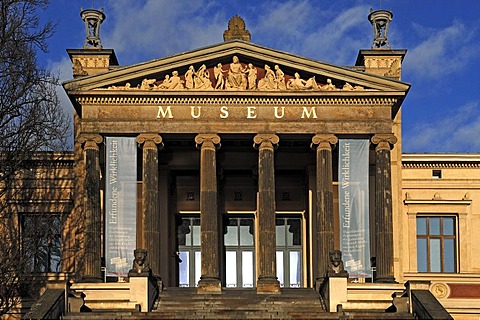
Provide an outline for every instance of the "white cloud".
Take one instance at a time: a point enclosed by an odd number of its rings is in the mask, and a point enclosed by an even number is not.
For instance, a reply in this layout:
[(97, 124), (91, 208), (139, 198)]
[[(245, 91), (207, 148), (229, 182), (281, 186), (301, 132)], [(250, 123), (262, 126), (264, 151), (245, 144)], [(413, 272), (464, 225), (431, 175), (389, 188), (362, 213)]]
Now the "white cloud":
[(428, 122), (417, 122), (408, 132), (404, 132), (404, 151), (409, 152), (477, 152), (480, 148), (480, 141), (478, 138), (480, 135), (480, 114), (479, 101), (470, 102), (458, 108), (453, 108), (447, 113), (439, 114), (438, 120), (432, 117), (432, 121)]
[(436, 30), (420, 26), (415, 23), (414, 28), (419, 36), (425, 38), (425, 40), (412, 49), (410, 49), (407, 57), (408, 61), (405, 65), (406, 72), (410, 73), (421, 79), (433, 79), (455, 73), (464, 69), (473, 59), (477, 59), (480, 52), (480, 47), (472, 42), (475, 32), (460, 22), (455, 21), (449, 26), (440, 30)]
[(368, 34), (374, 34), (366, 18), (370, 8), (366, 6), (358, 6), (349, 8), (342, 11), (339, 7), (335, 10), (320, 6), (319, 2), (305, 1), (268, 2), (268, 10), (264, 10), (257, 24), (250, 27), (253, 40), (257, 43), (290, 52), (307, 57), (341, 65), (351, 65), (359, 49), (370, 46)]
[(342, 65), (351, 65), (354, 57), (360, 48), (369, 47), (373, 38), (373, 32), (367, 21), (366, 16), (369, 11), (368, 6), (356, 6), (348, 9), (336, 15), (334, 19), (323, 24), (319, 30), (309, 35), (305, 39), (305, 47), (304, 51), (306, 55), (317, 57), (321, 60)]
[[(125, 65), (187, 51), (222, 42), (229, 17), (221, 2), (202, 0), (173, 1), (169, 0), (147, 0), (135, 2), (128, 0), (117, 0), (108, 3), (108, 27), (102, 31), (102, 44), (106, 47), (115, 49), (121, 64)], [(248, 13), (242, 16), (246, 21), (254, 43), (333, 63), (344, 64), (351, 64), (359, 48), (368, 47), (370, 43), (368, 35), (372, 33), (371, 28), (366, 19), (369, 10), (367, 6), (357, 6), (342, 11), (319, 8), (320, 4), (309, 0), (259, 2), (254, 11), (245, 9)]]
[(205, 14), (209, 7), (207, 1), (201, 0), (172, 1), (168, 0), (150, 0), (139, 2), (133, 2), (129, 0), (117, 0), (109, 3), (109, 15), (114, 17), (108, 30), (102, 37), (102, 42), (106, 47), (114, 48), (118, 55), (122, 57), (119, 63), (124, 64), (136, 63), (145, 59), (152, 59), (221, 42), (226, 20), (221, 14), (213, 15)]
[(282, 48), (286, 51), (290, 51), (294, 48), (298, 48), (302, 41), (308, 25), (312, 22), (312, 12), (314, 11), (310, 2), (305, 0), (303, 1), (271, 2), (264, 4), (261, 10), (260, 18), (257, 23), (247, 27), (254, 36), (254, 40), (258, 39), (263, 42), (275, 45), (275, 48)]

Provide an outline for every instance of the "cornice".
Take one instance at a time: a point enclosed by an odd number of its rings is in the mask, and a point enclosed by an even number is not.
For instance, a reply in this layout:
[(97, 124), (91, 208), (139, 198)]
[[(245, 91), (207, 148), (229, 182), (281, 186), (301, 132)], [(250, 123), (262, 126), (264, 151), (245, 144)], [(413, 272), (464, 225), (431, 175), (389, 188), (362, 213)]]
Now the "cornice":
[(402, 168), (421, 168), (426, 169), (433, 168), (437, 169), (448, 168), (480, 168), (480, 153), (414, 153), (410, 154), (402, 154)]
[(480, 168), (480, 162), (465, 162), (458, 160), (454, 162), (402, 162), (402, 168), (407, 169), (438, 169), (459, 168)]
[(294, 97), (287, 98), (283, 97), (240, 97), (236, 96), (228, 97), (223, 96), (205, 97), (170, 97), (148, 96), (116, 96), (111, 95), (107, 96), (81, 96), (76, 98), (77, 103), (81, 105), (110, 105), (114, 104), (121, 105), (185, 105), (189, 106), (193, 105), (197, 106), (204, 105), (220, 106), (227, 105), (252, 105), (259, 106), (263, 105), (274, 106), (298, 106), (307, 106), (311, 105), (320, 106), (341, 105), (350, 106), (354, 105), (363, 106), (391, 106), (397, 103), (398, 99), (391, 97)]

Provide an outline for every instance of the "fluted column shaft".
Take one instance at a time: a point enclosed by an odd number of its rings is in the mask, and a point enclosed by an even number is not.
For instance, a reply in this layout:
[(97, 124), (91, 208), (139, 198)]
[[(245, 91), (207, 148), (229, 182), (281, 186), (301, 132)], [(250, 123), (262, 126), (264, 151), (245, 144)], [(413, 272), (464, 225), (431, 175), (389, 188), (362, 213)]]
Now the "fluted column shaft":
[(84, 204), (84, 245), (83, 272), (82, 281), (89, 282), (98, 282), (102, 281), (101, 270), (101, 257), (102, 253), (101, 240), (101, 214), (100, 191), (100, 177), (99, 154), (99, 149), (98, 144), (102, 142), (103, 138), (99, 135), (95, 134), (84, 134), (79, 137), (79, 142), (83, 144), (85, 167), (85, 183), (84, 185), (86, 198)]
[(332, 159), (332, 144), (334, 145), (338, 142), (338, 138), (332, 134), (316, 134), (312, 139), (312, 148), (316, 148), (316, 202), (315, 206), (316, 210), (316, 235), (317, 251), (316, 274), (316, 283), (315, 287), (318, 289), (322, 283), (329, 267), (329, 253), (334, 250), (334, 222), (333, 199), (333, 189), (332, 182), (333, 178)]
[(395, 282), (393, 266), (393, 225), (391, 168), (390, 153), (391, 147), (397, 140), (393, 134), (377, 134), (371, 138), (372, 143), (377, 145), (375, 150), (376, 152), (376, 170), (375, 209), (376, 265), (376, 271), (375, 282)]
[(219, 276), (219, 248), (218, 244), (219, 238), (218, 214), (217, 205), (217, 188), (216, 165), (216, 148), (220, 143), (220, 137), (215, 134), (200, 134), (195, 137), (195, 141), (200, 149), (200, 199), (201, 221), (201, 278), (198, 284), (198, 293), (209, 292), (217, 292), (221, 291), (221, 282)]
[(258, 198), (257, 202), (258, 238), (259, 243), (257, 247), (259, 251), (258, 256), (259, 272), (257, 284), (257, 292), (262, 293), (280, 292), (280, 286), (276, 276), (276, 219), (275, 190), (274, 150), (274, 146), (278, 144), (279, 140), (278, 136), (271, 134), (259, 134), (254, 137), (254, 142), (258, 149), (259, 153), (258, 158)]
[(160, 269), (160, 215), (159, 202), (158, 181), (159, 177), (158, 160), (158, 149), (163, 148), (162, 137), (157, 134), (140, 134), (136, 140), (143, 149), (142, 178), (143, 183), (142, 198), (143, 237), (143, 241), (147, 254), (147, 259), (151, 268), (153, 275), (159, 277)]

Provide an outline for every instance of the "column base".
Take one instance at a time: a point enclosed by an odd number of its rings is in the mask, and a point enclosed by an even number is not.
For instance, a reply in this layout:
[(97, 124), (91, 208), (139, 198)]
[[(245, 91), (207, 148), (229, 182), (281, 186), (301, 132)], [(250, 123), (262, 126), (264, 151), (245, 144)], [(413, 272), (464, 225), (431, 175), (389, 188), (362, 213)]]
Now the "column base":
[(258, 279), (257, 284), (257, 289), (256, 287), (257, 294), (280, 294), (280, 284), (276, 277), (263, 277)]
[(199, 281), (197, 289), (197, 293), (202, 294), (209, 293), (207, 294), (216, 293), (221, 293), (222, 291), (221, 281), (217, 278), (211, 277), (201, 277), (200, 281)]

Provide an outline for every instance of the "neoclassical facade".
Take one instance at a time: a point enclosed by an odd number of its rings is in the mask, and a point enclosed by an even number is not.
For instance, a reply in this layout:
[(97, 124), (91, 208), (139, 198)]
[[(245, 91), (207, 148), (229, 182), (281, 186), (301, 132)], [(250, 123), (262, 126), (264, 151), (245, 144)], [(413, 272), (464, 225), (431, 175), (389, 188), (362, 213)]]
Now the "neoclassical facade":
[[(373, 49), (360, 51), (354, 67), (340, 67), (253, 44), (242, 19), (236, 16), (230, 20), (224, 43), (129, 66), (119, 66), (114, 50), (101, 48), (94, 33), (83, 49), (68, 50), (73, 66), (73, 79), (63, 84), (75, 110), (75, 144), (73, 158), (73, 202), (66, 223), (61, 271), (74, 282), (73, 287), (92, 296), (95, 284), (106, 282), (124, 283), (129, 277), (134, 248), (145, 248), (150, 275), (158, 289), (194, 290), (198, 294), (223, 294), (232, 288), (250, 290), (258, 294), (284, 294), (286, 289), (312, 288), (328, 301), (341, 301), (345, 309), (383, 308), (382, 303), (362, 305), (360, 300), (375, 300), (373, 291), (387, 292), (387, 301), (407, 283), (408, 287), (428, 291), (453, 315), (460, 319), (480, 313), (473, 302), (480, 294), (480, 274), (475, 231), (479, 225), (479, 155), (402, 155), (401, 110), (411, 84), (401, 81), (401, 67), (406, 51), (389, 48), (385, 30), (376, 28)], [(339, 269), (331, 260), (336, 249), (343, 254), (341, 274), (346, 274), (344, 299), (322, 294), (324, 286)], [(413, 294), (399, 304), (411, 313), (417, 297)], [(326, 311), (334, 311), (335, 305), (327, 306)], [(377, 20), (369, 15), (374, 27)]]

